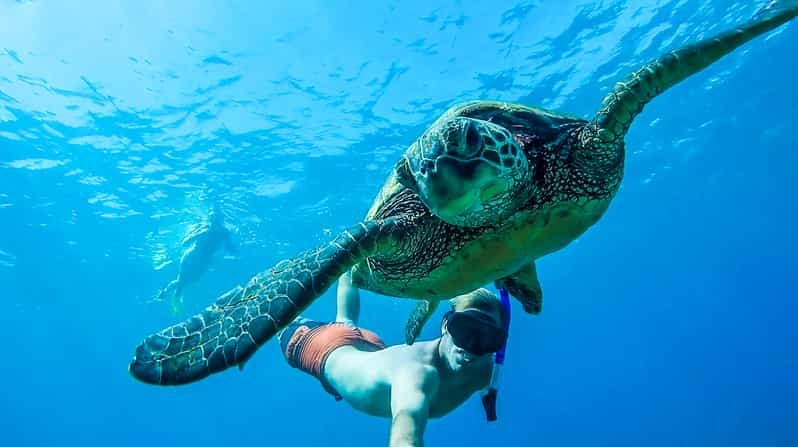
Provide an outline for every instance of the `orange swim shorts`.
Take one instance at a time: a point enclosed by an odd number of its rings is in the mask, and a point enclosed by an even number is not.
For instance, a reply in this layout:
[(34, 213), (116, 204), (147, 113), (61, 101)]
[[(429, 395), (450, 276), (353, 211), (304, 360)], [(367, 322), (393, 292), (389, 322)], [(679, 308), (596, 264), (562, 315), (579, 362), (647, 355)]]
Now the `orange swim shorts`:
[(351, 346), (364, 351), (377, 351), (385, 348), (384, 342), (373, 332), (337, 322), (323, 323), (299, 317), (287, 326), (279, 335), (282, 352), (290, 365), (315, 377), (320, 381), (325, 390), (338, 400), (342, 398), (325, 379), (323, 373), (326, 360), (330, 353), (341, 346)]

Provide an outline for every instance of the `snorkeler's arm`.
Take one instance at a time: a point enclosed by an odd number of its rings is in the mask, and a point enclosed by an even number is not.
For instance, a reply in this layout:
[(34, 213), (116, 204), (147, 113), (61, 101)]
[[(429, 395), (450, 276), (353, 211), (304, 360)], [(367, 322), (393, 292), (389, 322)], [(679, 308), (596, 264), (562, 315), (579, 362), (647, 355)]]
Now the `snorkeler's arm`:
[(407, 371), (397, 372), (391, 384), (391, 400), (392, 422), (389, 441), (389, 447), (423, 447), (423, 436), (429, 415), (429, 403), (432, 397), (438, 391), (439, 379), (437, 372), (431, 368), (421, 368), (413, 367)]
[(337, 301), (336, 322), (349, 324), (355, 327), (358, 323), (360, 310), (360, 298), (358, 288), (353, 285), (351, 281), (351, 273), (347, 271), (339, 277), (337, 291)]

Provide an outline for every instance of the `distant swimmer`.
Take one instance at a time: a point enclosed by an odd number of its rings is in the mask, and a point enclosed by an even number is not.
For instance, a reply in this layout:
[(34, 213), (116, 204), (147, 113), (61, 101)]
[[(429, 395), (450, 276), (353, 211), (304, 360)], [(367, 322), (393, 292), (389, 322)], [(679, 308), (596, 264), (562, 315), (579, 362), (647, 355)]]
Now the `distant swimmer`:
[(231, 232), (225, 226), (223, 213), (216, 203), (208, 216), (207, 221), (195, 227), (182, 241), (183, 253), (181, 257), (178, 276), (161, 290), (156, 300), (162, 301), (170, 298), (172, 305), (172, 310), (176, 313), (181, 310), (183, 301), (183, 288), (188, 284), (197, 282), (208, 269), (216, 252), (223, 247), (230, 253), (237, 253), (237, 247), (233, 244)]

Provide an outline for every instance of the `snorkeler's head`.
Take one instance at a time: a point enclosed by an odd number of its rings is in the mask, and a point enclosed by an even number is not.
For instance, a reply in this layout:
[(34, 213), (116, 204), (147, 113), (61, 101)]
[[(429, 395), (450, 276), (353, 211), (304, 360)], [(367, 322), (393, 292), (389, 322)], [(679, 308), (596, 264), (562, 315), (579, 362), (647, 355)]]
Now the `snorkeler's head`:
[(504, 325), (506, 317), (504, 309), (497, 297), (486, 289), (479, 289), (452, 299), (453, 307), (444, 317), (442, 324), (442, 332), (440, 348), (440, 353), (449, 369), (456, 371), (482, 366), (487, 362), (491, 362), (495, 353), (503, 346), (507, 339), (507, 332)]

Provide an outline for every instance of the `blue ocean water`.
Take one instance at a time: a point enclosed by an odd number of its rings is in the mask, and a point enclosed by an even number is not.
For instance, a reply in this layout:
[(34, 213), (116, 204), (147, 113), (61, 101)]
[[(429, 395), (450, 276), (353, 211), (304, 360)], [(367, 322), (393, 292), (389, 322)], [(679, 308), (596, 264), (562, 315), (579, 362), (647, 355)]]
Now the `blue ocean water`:
[[(185, 387), (159, 388), (136, 382), (126, 370), (134, 349), (144, 336), (203, 308), (220, 294), (287, 257), (317, 245), (363, 217), (385, 177), (403, 151), (446, 107), (468, 99), (495, 99), (535, 105), (590, 118), (613, 83), (659, 54), (745, 21), (767, 1), (640, 0), (327, 2), (307, 0), (288, 2), (50, 2), (32, 1), (0, 2), (0, 322), (4, 341), (0, 367), (0, 446), (97, 445), (386, 445), (389, 421), (365, 416), (331, 399), (313, 379), (286, 366), (274, 342), (265, 345), (241, 372), (229, 371)], [(795, 185), (798, 150), (797, 23), (791, 23), (750, 43), (654, 100), (636, 120), (627, 137), (627, 169), (622, 189), (603, 219), (570, 246), (537, 262), (545, 297), (543, 314), (529, 317), (516, 305), (496, 423), (486, 423), (477, 398), (426, 428), (427, 445), (798, 446), (798, 276)], [(182, 236), (205, 215), (214, 199), (221, 199), (241, 249), (235, 255), (219, 256), (201, 282), (187, 290), (184, 314), (175, 317), (167, 304), (151, 299), (176, 274)], [(388, 343), (399, 343), (411, 302), (364, 293), (362, 324), (379, 332)], [(311, 318), (332, 319), (335, 294), (331, 289), (306, 312)], [(435, 338), (438, 324), (428, 324), (422, 338)]]

